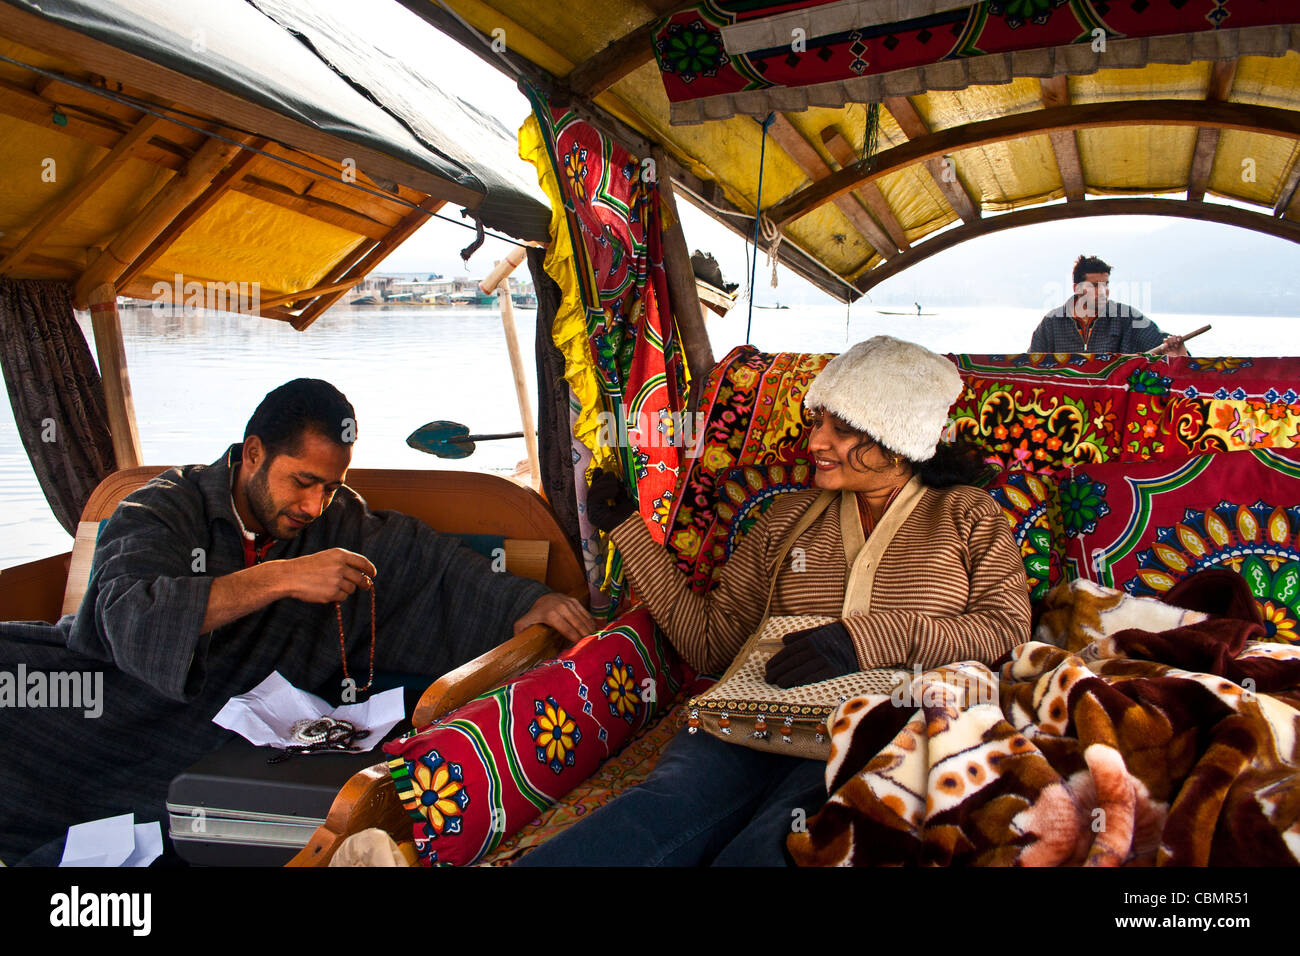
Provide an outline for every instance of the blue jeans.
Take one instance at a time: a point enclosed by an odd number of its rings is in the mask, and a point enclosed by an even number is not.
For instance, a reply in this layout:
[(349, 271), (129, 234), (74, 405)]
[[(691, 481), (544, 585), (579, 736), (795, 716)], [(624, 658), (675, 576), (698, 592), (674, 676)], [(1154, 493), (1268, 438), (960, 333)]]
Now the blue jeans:
[(784, 837), (819, 810), (826, 800), (823, 762), (753, 750), (700, 733), (690, 735), (684, 728), (666, 746), (660, 760), (645, 781), (521, 858), (516, 866), (788, 866)]

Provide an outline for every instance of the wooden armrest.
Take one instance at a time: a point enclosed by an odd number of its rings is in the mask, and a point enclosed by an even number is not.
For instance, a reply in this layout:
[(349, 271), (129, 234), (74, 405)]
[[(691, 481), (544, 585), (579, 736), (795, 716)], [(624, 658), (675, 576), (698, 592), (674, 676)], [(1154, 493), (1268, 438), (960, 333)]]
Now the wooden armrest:
[(537, 663), (555, 656), (568, 644), (564, 638), (547, 625), (537, 624), (526, 629), (509, 640), (444, 675), (424, 692), (412, 715), (412, 725), (418, 729), (480, 695), (489, 691)]
[(339, 846), (349, 835), (374, 827), (385, 830), (398, 844), (411, 839), (412, 819), (399, 800), (386, 763), (382, 762), (357, 772), (347, 782), (333, 801), (324, 824), (318, 828), (304, 848), (285, 865), (292, 867), (307, 867), (326, 866)]

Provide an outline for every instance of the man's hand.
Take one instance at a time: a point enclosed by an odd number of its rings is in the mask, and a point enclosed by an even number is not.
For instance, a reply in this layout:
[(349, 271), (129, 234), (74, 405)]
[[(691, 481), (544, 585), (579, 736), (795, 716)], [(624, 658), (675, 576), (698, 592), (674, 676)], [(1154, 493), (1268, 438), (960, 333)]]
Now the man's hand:
[(1182, 336), (1174, 335), (1168, 335), (1161, 344), (1151, 350), (1150, 354), (1187, 357), (1189, 354), (1184, 344), (1184, 340)]
[(528, 627), (540, 623), (548, 625), (553, 628), (571, 643), (575, 643), (598, 629), (597, 624), (582, 603), (572, 597), (553, 592), (541, 596), (514, 625), (514, 633), (518, 634)]
[(370, 590), (377, 573), (375, 567), (365, 556), (340, 548), (333, 548), (321, 552), (276, 562), (286, 595), (310, 603), (341, 602), (358, 589)]

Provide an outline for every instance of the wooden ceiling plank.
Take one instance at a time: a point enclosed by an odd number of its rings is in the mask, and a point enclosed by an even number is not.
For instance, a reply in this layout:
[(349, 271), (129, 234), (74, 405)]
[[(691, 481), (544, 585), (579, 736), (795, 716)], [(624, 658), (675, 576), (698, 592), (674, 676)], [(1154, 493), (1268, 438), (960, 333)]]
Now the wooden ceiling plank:
[(1116, 215), (1154, 215), (1203, 220), (1241, 227), (1300, 243), (1300, 224), (1277, 219), (1267, 214), (1222, 204), (1141, 197), (1130, 198), (1093, 199), (1084, 204), (1051, 204), (1019, 209), (973, 223), (954, 227), (913, 246), (912, 250), (874, 268), (855, 283), (859, 291), (865, 293), (879, 283), (927, 258), (968, 240), (1021, 226), (1084, 217)]
[(574, 68), (565, 79), (568, 89), (577, 95), (590, 98), (598, 95), (623, 78), (654, 59), (653, 38), (655, 30), (661, 18), (697, 5), (698, 0), (660, 0), (646, 4), (654, 15), (650, 21), (605, 46), (602, 50)]
[(295, 194), (289, 190), (246, 179), (232, 187), (233, 190), (312, 218), (376, 240), (384, 238), (393, 227), (329, 202)]
[[(1075, 134), (1071, 132), (1050, 132), (1049, 137), (1056, 160), (1067, 200), (1071, 202), (1083, 201), (1086, 197), (1081, 162)], [(1067, 78), (1065, 74), (1041, 79), (1041, 101), (1044, 109), (1071, 105)]]
[[(939, 157), (935, 157), (923, 161), (937, 187), (963, 222), (970, 223), (981, 219), (980, 208), (956, 176), (954, 168), (950, 174)], [(882, 101), (909, 140), (923, 140), (932, 135), (908, 97), (885, 97)]]
[[(22, 86), (0, 79), (0, 113), (111, 150), (130, 127), (101, 120), (91, 120), (72, 113), (65, 114), (66, 123), (54, 123), (54, 105)], [(187, 159), (184, 153), (166, 147), (150, 144), (137, 151), (137, 157), (173, 170), (181, 168)]]
[(1288, 211), (1300, 187), (1300, 150), (1296, 150), (1296, 158), (1292, 163), (1290, 170), (1279, 192), (1279, 197), (1271, 213), (1276, 217), (1280, 218), (1288, 215)]
[(330, 292), (345, 291), (356, 286), (359, 280), (353, 278), (348, 278), (337, 282), (321, 284), (310, 289), (268, 297), (264, 297), (259, 300), (260, 307), (264, 309), (284, 305), (317, 297)]
[(118, 233), (95, 261), (91, 263), (76, 285), (74, 302), (84, 308), (92, 291), (103, 285), (115, 283), (147, 247), (201, 194), (210, 186), (213, 178), (238, 155), (242, 148), (255, 138), (244, 134), (235, 144), (213, 138), (193, 156), (188, 164), (158, 191), (128, 228)]
[[(1211, 128), (1201, 128), (1198, 132), (1197, 140), (1189, 170), (1187, 201), (1199, 202), (1205, 197), (1220, 137), (1220, 130)], [(1206, 102), (1218, 102), (1226, 100), (1234, 81), (1237, 62), (1233, 60), (1214, 63), (1207, 91)]]
[(652, 44), (657, 18), (611, 43), (596, 54), (573, 69), (568, 75), (565, 81), (570, 90), (579, 96), (595, 97), (623, 78), (654, 59)]
[[(84, 264), (38, 254), (29, 254), (24, 260), (20, 268), (16, 270), (18, 278), (50, 278), (75, 279), (84, 269)], [(5, 255), (12, 250), (5, 246), (0, 246), (0, 256)]]
[[(776, 113), (769, 132), (774, 141), (785, 150), (802, 170), (814, 181), (830, 176), (832, 171), (815, 149), (794, 126), (784, 113)], [(890, 237), (870, 216), (860, 203), (850, 195), (843, 195), (835, 198), (833, 202), (875, 249), (885, 256), (896, 255), (898, 248)]]
[[(876, 182), (867, 184), (855, 193), (862, 199), (875, 218), (886, 231), (898, 250), (907, 250), (910, 245), (905, 233)], [(825, 146), (841, 168), (855, 161), (853, 149), (846, 139), (831, 125), (822, 130), (821, 136)]]
[(1220, 130), (1202, 128), (1198, 130), (1197, 139), (1189, 171), (1187, 201), (1198, 202), (1204, 199), (1220, 137)]
[[(432, 214), (445, 205), (445, 201), (429, 195), (396, 229), (366, 252), (362, 258), (349, 267), (341, 263), (325, 278), (324, 283), (334, 283), (350, 278), (354, 280), (353, 284), (366, 276), (386, 257), (429, 220)], [(302, 331), (345, 295), (350, 285), (338, 291), (326, 293), (305, 308), (293, 322), (295, 329)]]
[(49, 204), (13, 250), (0, 261), (0, 276), (13, 274), (17, 266), (41, 244), (66, 218), (115, 173), (120, 170), (136, 150), (143, 146), (166, 121), (146, 113), (98, 163), (69, 189)]
[(856, 164), (811, 185), (775, 204), (768, 212), (774, 223), (783, 224), (842, 194), (895, 171), (959, 150), (1061, 130), (1134, 126), (1195, 126), (1238, 130), (1300, 140), (1300, 111), (1230, 102), (1209, 103), (1202, 101), (1172, 100), (1145, 100), (1087, 104), (1028, 111), (951, 128), (895, 146), (878, 154), (870, 165)]
[(211, 184), (140, 252), (118, 279), (118, 284), (126, 285), (149, 269), (156, 262), (184, 231), (213, 206), (229, 187), (238, 185), (242, 177), (257, 159), (257, 151), (266, 145), (267, 140), (260, 138), (250, 142), (251, 149), (243, 151), (213, 178)]

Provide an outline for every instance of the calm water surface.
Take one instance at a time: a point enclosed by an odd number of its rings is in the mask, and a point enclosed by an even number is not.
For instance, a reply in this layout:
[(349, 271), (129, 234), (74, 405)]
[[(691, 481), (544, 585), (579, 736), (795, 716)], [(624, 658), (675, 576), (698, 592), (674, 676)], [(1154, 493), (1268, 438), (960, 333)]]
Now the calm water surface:
[[(148, 309), (123, 311), (123, 330), (144, 459), (147, 464), (210, 462), (241, 437), (247, 419), (266, 392), (296, 376), (324, 378), (339, 387), (356, 407), (359, 433), (353, 461), (354, 467), (453, 468), (510, 474), (526, 453), (522, 439), (482, 442), (473, 456), (453, 463), (408, 448), (405, 437), (425, 422), (444, 418), (466, 424), (472, 432), (507, 432), (521, 429), (500, 316), (492, 309), (373, 308), (332, 310), (302, 333), (279, 321), (222, 313), (155, 313)], [(753, 310), (751, 341), (763, 350), (836, 351), (873, 334), (886, 333), (919, 342), (939, 351), (1018, 352), (1025, 348), (1042, 310), (977, 308), (943, 310), (932, 316), (886, 316), (862, 301), (848, 310), (836, 306)], [(19, 441), (7, 401), (0, 406), (0, 568), (67, 550), (71, 541), (50, 512)], [(1258, 318), (1235, 316), (1157, 316), (1163, 331), (1185, 332), (1211, 321), (1215, 329), (1194, 341), (1194, 354), (1300, 355), (1300, 318)], [(725, 318), (709, 317), (708, 326), (716, 358), (745, 341), (747, 315), (742, 305)], [(531, 394), (535, 397), (534, 346), (535, 312), (517, 309), (516, 318)], [(87, 316), (80, 320), (88, 341), (92, 341)]]

